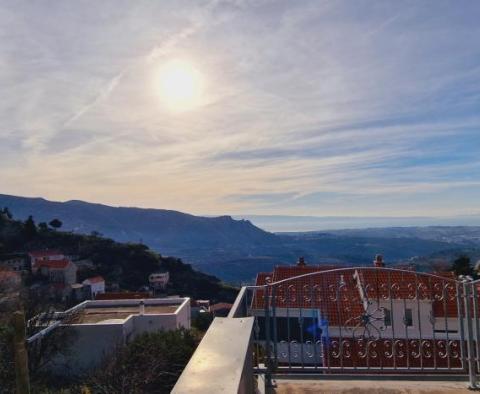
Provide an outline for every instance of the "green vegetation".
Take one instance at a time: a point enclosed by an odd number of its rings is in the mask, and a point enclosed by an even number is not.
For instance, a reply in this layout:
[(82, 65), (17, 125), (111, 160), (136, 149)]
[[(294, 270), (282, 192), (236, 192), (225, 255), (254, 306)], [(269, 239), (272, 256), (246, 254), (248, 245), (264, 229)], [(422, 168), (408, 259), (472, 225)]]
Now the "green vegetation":
[[(4, 254), (46, 249), (57, 249), (68, 255), (74, 255), (81, 259), (89, 259), (94, 267), (79, 273), (79, 280), (91, 275), (102, 275), (108, 283), (117, 283), (122, 290), (137, 290), (148, 283), (148, 275), (153, 272), (169, 270), (170, 274), (170, 282), (166, 293), (218, 301), (232, 302), (236, 296), (237, 289), (225, 285), (215, 277), (193, 270), (191, 266), (174, 257), (163, 257), (142, 244), (119, 243), (98, 234), (84, 235), (57, 231), (45, 225), (36, 225), (33, 217), (29, 217), (25, 222), (14, 220), (8, 210), (2, 209), (0, 213), (0, 255)], [(139, 393), (168, 393), (191, 356), (198, 342), (196, 331), (181, 330), (172, 332), (162, 332), (143, 335), (105, 360), (105, 364), (94, 375), (82, 379), (82, 386), (78, 386), (77, 382), (60, 379), (47, 375), (39, 366), (45, 363), (49, 354), (58, 350), (64, 340), (56, 336), (50, 337), (48, 341), (42, 341), (42, 348), (29, 349), (31, 369), (30, 378), (33, 392), (57, 392), (68, 387), (69, 391), (60, 392), (79, 392), (85, 389), (92, 393), (118, 392)], [(52, 305), (48, 297), (43, 298), (37, 293), (32, 297), (24, 287), (21, 293), (19, 304), (0, 314), (0, 394), (14, 392), (14, 365), (12, 347), (12, 334), (10, 329), (9, 319), (14, 309), (20, 308), (24, 310), (27, 320), (40, 312), (48, 311)], [(208, 327), (209, 319), (199, 322), (199, 327)], [(24, 281), (27, 286), (31, 283), (32, 277), (27, 276)], [(0, 299), (2, 291), (0, 287)]]
[(455, 272), (456, 275), (468, 275), (474, 277), (476, 276), (473, 267), (472, 267), (470, 258), (466, 255), (461, 255), (454, 261), (452, 265), (451, 270)]
[(205, 313), (199, 313), (196, 317), (192, 319), (192, 326), (201, 332), (206, 332), (208, 329), (214, 318), (213, 314), (208, 312), (203, 312)]
[(58, 219), (53, 219), (53, 220), (49, 222), (49, 224), (52, 228), (57, 229), (58, 229), (63, 226), (62, 225), (63, 223)]
[(13, 329), (8, 325), (0, 323), (0, 394), (13, 393), (14, 391), (15, 379), (15, 375), (13, 349), (12, 343), (13, 341)]
[(136, 243), (119, 243), (96, 234), (86, 235), (58, 231), (41, 226), (36, 226), (34, 220), (31, 216), (24, 222), (13, 220), (3, 210), (0, 214), (0, 253), (25, 252), (38, 249), (58, 249), (68, 255), (74, 255), (82, 259), (91, 260), (94, 268), (79, 273), (79, 280), (92, 275), (102, 275), (108, 283), (117, 283), (121, 289), (135, 291), (148, 283), (148, 277), (150, 273), (158, 271), (170, 271), (170, 282), (166, 292), (174, 294), (218, 301), (232, 302), (236, 296), (237, 289), (223, 284), (218, 278), (193, 270), (191, 266), (174, 257), (164, 257), (142, 244)]
[[(51, 375), (44, 369), (36, 369), (31, 361), (30, 375), (31, 393), (38, 393), (155, 393), (160, 394), (169, 393), (198, 345), (199, 337), (195, 331), (182, 329), (180, 330), (142, 334), (127, 345), (116, 350), (116, 352), (107, 356), (102, 365), (88, 376), (72, 377), (58, 377)], [(9, 394), (15, 392), (15, 373), (12, 344), (12, 330), (4, 325), (0, 325), (0, 394)], [(63, 343), (57, 337), (54, 341), (58, 344)]]
[(143, 334), (132, 342), (109, 357), (99, 369), (87, 381), (86, 387), (93, 393), (150, 393), (163, 394), (170, 393), (178, 378), (191, 357), (198, 343), (198, 337), (190, 330), (181, 330)]

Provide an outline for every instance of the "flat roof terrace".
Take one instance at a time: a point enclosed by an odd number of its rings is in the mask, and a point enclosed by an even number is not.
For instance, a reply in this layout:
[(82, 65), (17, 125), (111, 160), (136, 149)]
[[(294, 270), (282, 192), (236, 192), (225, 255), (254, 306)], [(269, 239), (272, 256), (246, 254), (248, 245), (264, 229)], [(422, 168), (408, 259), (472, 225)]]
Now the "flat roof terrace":
[[(141, 311), (139, 305), (113, 305), (111, 306), (103, 306), (93, 307), (87, 306), (86, 308), (79, 310), (72, 320), (70, 324), (90, 324), (106, 322), (122, 321), (132, 315), (140, 315)], [(174, 313), (180, 305), (176, 304), (158, 304), (148, 305), (148, 304), (144, 306), (144, 315), (150, 315), (167, 314)]]

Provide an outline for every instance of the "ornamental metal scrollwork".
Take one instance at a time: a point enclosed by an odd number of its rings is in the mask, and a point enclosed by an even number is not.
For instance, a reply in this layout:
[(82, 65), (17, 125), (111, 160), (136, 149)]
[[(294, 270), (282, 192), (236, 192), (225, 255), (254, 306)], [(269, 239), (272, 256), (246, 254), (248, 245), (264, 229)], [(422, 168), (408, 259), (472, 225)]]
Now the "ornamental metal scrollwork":
[(345, 330), (351, 331), (353, 339), (380, 339), (382, 330), (384, 332), (386, 328), (384, 323), (385, 319), (385, 307), (373, 307), (373, 301), (367, 301), (367, 307), (361, 315), (350, 318), (345, 321)]

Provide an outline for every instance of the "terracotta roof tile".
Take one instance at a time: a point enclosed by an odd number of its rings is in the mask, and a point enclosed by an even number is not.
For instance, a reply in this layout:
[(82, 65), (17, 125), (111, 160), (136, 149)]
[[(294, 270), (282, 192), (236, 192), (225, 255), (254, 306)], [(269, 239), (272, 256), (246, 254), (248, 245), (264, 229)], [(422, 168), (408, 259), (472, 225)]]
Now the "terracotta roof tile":
[(87, 281), (92, 284), (97, 283), (99, 283), (104, 282), (104, 278), (101, 276), (97, 276), (89, 278), (88, 278), (83, 281), (83, 282), (87, 282)]
[(97, 294), (95, 298), (97, 300), (112, 300), (133, 299), (145, 299), (150, 298), (150, 297), (149, 293), (143, 292), (113, 292), (109, 293)]
[(37, 258), (46, 257), (52, 256), (63, 255), (63, 253), (57, 250), (40, 250), (36, 251), (32, 251), (28, 253), (31, 257)]
[[(318, 309), (323, 319), (327, 320), (330, 325), (353, 325), (357, 323), (350, 318), (354, 316), (360, 316), (363, 312), (363, 306), (359, 291), (353, 276), (356, 271), (351, 269), (343, 269), (332, 272), (325, 272), (331, 270), (331, 266), (310, 266), (301, 267), (297, 266), (276, 266), (273, 275), (273, 282), (286, 281), (273, 285), (270, 289), (269, 297), (273, 297), (273, 288), (275, 293), (274, 300), (270, 301), (275, 303), (276, 308), (289, 308)], [(263, 309), (265, 305), (265, 290), (261, 289), (255, 291), (252, 308)], [(261, 282), (265, 277), (264, 273), (257, 277), (257, 283)], [(307, 274), (317, 273), (324, 273), (317, 275), (300, 276)]]
[(70, 260), (66, 259), (61, 259), (63, 260), (51, 260), (41, 261), (37, 263), (36, 267), (39, 268), (45, 267), (51, 269), (63, 269), (67, 268), (70, 264), (72, 264)]

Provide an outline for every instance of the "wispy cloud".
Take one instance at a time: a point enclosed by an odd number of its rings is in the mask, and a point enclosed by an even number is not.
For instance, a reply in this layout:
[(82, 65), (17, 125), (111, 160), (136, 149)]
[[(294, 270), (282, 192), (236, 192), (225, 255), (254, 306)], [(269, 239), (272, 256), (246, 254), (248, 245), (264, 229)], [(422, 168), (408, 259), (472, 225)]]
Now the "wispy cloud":
[[(204, 2), (178, 1), (101, 2), (95, 10), (81, 2), (67, 6), (60, 2), (47, 9), (35, 3), (11, 2), (0, 9), (0, 21), (7, 32), (0, 37), (0, 84), (4, 89), (0, 98), (0, 185), (4, 193), (44, 196), (55, 199), (80, 198), (107, 203), (171, 208), (197, 213), (250, 213), (399, 215), (464, 213), (474, 208), (480, 194), (478, 151), (480, 144), (480, 49), (471, 44), (480, 40), (479, 5), (473, 2), (461, 8), (449, 3), (408, 3), (408, 7), (396, 2), (353, 4), (347, 1), (331, 2), (210, 1)], [(153, 88), (154, 75), (164, 62), (174, 58), (187, 59), (204, 75), (206, 84), (202, 105), (185, 113), (172, 113), (162, 106)]]

